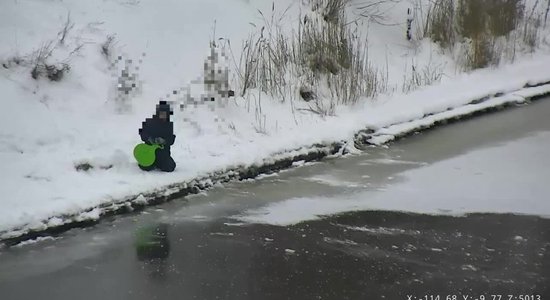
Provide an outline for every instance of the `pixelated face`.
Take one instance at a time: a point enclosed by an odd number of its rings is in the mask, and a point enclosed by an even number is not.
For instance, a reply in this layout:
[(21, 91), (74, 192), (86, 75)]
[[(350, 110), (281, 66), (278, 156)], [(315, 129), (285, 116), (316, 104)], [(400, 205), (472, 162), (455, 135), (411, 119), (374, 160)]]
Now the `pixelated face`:
[(168, 116), (168, 113), (165, 111), (160, 111), (159, 114), (159, 118), (164, 121), (166, 121)]

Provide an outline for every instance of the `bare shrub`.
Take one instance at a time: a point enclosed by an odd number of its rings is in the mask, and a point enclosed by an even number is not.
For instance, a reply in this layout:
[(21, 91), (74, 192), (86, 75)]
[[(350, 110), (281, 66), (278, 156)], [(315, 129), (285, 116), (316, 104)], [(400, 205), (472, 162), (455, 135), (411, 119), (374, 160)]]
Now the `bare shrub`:
[(360, 19), (365, 19), (371, 22), (382, 25), (397, 25), (388, 22), (386, 15), (387, 9), (387, 4), (399, 3), (403, 0), (378, 0), (374, 1), (368, 0), (369, 1), (362, 0), (364, 1), (348, 1), (349, 6), (351, 6), (356, 16), (354, 21), (358, 21)]
[(70, 11), (67, 15), (67, 17), (66, 21), (63, 26), (62, 30), (58, 33), (59, 40), (59, 44), (64, 45), (66, 37), (68, 36), (69, 31), (73, 28), (75, 24), (71, 21), (70, 16)]
[(417, 89), (423, 86), (431, 85), (438, 82), (442, 79), (444, 66), (440, 64), (434, 66), (431, 62), (424, 66), (425, 67), (420, 68), (413, 62), (410, 69), (410, 75), (408, 70), (405, 72), (402, 89), (403, 93), (408, 93)]
[(349, 0), (333, 0), (329, 1), (317, 0), (312, 0), (312, 7), (313, 11), (319, 10), (323, 16), (323, 20), (328, 23), (337, 24), (343, 21), (346, 22), (341, 18), (344, 16), (343, 13), (346, 7), (351, 1)]
[(58, 63), (60, 64), (50, 65), (45, 65), (46, 73), (47, 78), (52, 81), (59, 81), (63, 78), (66, 73), (70, 71), (70, 66), (66, 63)]
[(243, 44), (243, 49), (237, 67), (237, 72), (240, 80), (240, 93), (243, 97), (247, 90), (252, 88), (256, 88), (274, 97), (279, 98), (284, 101), (289, 91), (289, 82), (286, 77), (290, 72), (289, 68), (293, 58), (291, 41), (282, 31), (279, 25), (280, 20), (284, 17), (285, 12), (281, 15), (275, 18), (275, 9), (273, 5), (271, 18), (266, 18), (262, 12), (259, 13), (263, 17), (264, 25), (257, 32), (250, 34), (248, 38)]
[[(369, 62), (367, 50), (367, 40), (360, 37), (356, 23), (346, 24), (345, 5), (349, 1), (342, 1), (340, 7), (338, 22), (322, 22), (325, 20), (313, 19), (302, 26), (295, 44), (299, 64), (307, 66), (305, 70), (309, 75), (305, 77), (310, 79), (310, 84), (315, 85), (323, 84), (327, 86), (330, 98), (335, 100), (337, 104), (354, 104), (361, 97), (373, 97), (384, 91), (386, 81)], [(332, 112), (335, 105), (328, 105), (328, 110), (318, 105), (318, 110)], [(322, 7), (328, 7), (330, 0), (318, 0)], [(355, 24), (354, 30), (350, 27)]]
[(254, 102), (255, 106), (254, 113), (255, 111), (255, 120), (254, 127), (256, 132), (262, 134), (266, 135), (268, 134), (267, 127), (267, 115), (263, 112), (262, 107), (262, 98), (261, 93), (256, 97)]
[[(526, 14), (525, 0), (459, 0), (455, 3), (451, 0), (437, 0), (430, 8), (425, 23), (424, 37), (429, 37), (434, 41), (438, 43), (445, 49), (452, 50), (457, 44), (464, 49), (460, 53), (464, 57), (456, 57), (462, 68), (469, 70), (491, 66), (498, 64), (501, 58), (506, 56), (507, 52), (512, 52), (507, 57), (515, 58), (515, 43), (520, 36), (516, 32), (523, 27), (522, 42), (532, 49), (536, 46), (541, 25), (542, 15), (534, 17)], [(533, 7), (533, 12), (538, 4), (538, 0)]]
[(287, 88), (289, 83), (286, 76), (289, 71), (290, 55), (290, 41), (284, 35), (281, 29), (278, 25), (273, 23), (273, 18), (270, 20), (264, 19), (266, 26), (262, 34), (260, 34), (259, 39), (256, 44), (257, 48), (257, 61), (255, 78), (257, 83), (258, 88), (274, 97), (278, 97), (281, 101), (285, 101), (288, 92)]
[(532, 18), (524, 21), (525, 23), (522, 35), (522, 40), (524, 44), (528, 47), (529, 51), (533, 52), (537, 46), (540, 34), (540, 30), (542, 25), (542, 21), (540, 17), (538, 18)]
[(31, 73), (32, 78), (36, 80), (41, 76), (46, 73), (47, 60), (52, 54), (55, 47), (54, 46), (52, 41), (45, 43), (37, 50), (32, 54), (31, 65), (32, 66)]
[(64, 60), (55, 60), (51, 63), (51, 57), (56, 48), (53, 41), (46, 42), (37, 50), (32, 53), (30, 57), (31, 77), (37, 81), (40, 77), (45, 77), (52, 81), (61, 81), (64, 77), (71, 69), (69, 62), (70, 62), (71, 56), (77, 53), (82, 49), (83, 45), (79, 45), (69, 53), (69, 54)]
[[(540, 34), (540, 31), (542, 27), (542, 20), (543, 18), (542, 13), (540, 8), (539, 10), (539, 1), (537, 0), (530, 9), (530, 10), (525, 12), (522, 36), (522, 40), (531, 52), (537, 47)], [(545, 16), (545, 20), (548, 14), (548, 9), (550, 9), (550, 2), (549, 0)]]
[(462, 37), (469, 38), (473, 40), (478, 40), (486, 31), (487, 25), (486, 10), (487, 8), (486, 1), (482, 0), (459, 0), (458, 4), (457, 15), (457, 20), (459, 32)]
[[(258, 56), (259, 46), (261, 35), (263, 28), (260, 34), (260, 38), (257, 37), (256, 34), (250, 34), (247, 40), (243, 42), (243, 48), (240, 57), (239, 61), (236, 65), (236, 70), (240, 85), (239, 89), (240, 91), (240, 96), (244, 96), (248, 89), (257, 87), (256, 86), (255, 76), (258, 62)], [(233, 54), (233, 60), (235, 63), (235, 58)], [(230, 50), (231, 48), (230, 42), (229, 44)]]
[(357, 45), (350, 46), (350, 50), (355, 51), (349, 55), (349, 66), (342, 68), (341, 72), (337, 75), (329, 74), (327, 80), (327, 84), (331, 93), (332, 99), (337, 99), (338, 103), (343, 104), (354, 104), (362, 97), (374, 97), (378, 94), (385, 91), (386, 79), (380, 74), (375, 69), (368, 60), (366, 47), (366, 43), (363, 44), (357, 41)]
[(463, 62), (462, 67), (466, 70), (473, 70), (486, 67), (498, 65), (500, 61), (501, 53), (498, 52), (495, 46), (495, 39), (490, 36), (482, 36), (475, 39), (469, 40), (466, 44), (465, 59)]
[(25, 59), (22, 57), (18, 55), (16, 55), (11, 57), (10, 57), (4, 61), (2, 61), (2, 65), (5, 69), (9, 69), (14, 66), (19, 66), (25, 63)]
[(547, 3), (547, 5), (544, 16), (544, 25), (546, 28), (548, 16), (550, 11), (550, 0), (548, 0)]
[(339, 73), (342, 68), (349, 68), (351, 64), (351, 58), (353, 54), (353, 45), (351, 39), (351, 33), (343, 23), (322, 23), (318, 20), (312, 20), (303, 26), (297, 40), (299, 52), (299, 58), (308, 65), (311, 70), (315, 72), (328, 73), (335, 75)]
[(484, 35), (489, 35), (493, 37), (498, 37), (507, 35), (516, 28), (523, 14), (524, 8), (523, 0), (459, 0), (458, 5), (455, 9), (457, 16), (457, 27), (461, 36), (472, 39), (478, 39)]
[(112, 54), (114, 45), (116, 44), (114, 35), (108, 35), (105, 42), (102, 44), (101, 45), (101, 52), (104, 57), (110, 61), (112, 58)]
[(492, 36), (498, 37), (507, 35), (518, 26), (524, 12), (525, 7), (523, 1), (524, 0), (484, 0), (487, 1), (486, 7), (486, 11), (488, 15), (488, 28)]
[(335, 115), (336, 103), (330, 99), (315, 98), (313, 102), (308, 102), (308, 108), (301, 108), (297, 110), (302, 111), (304, 111), (313, 113), (318, 115), (321, 117), (331, 116)]
[[(69, 12), (67, 18), (62, 28), (58, 33), (58, 41), (54, 39), (44, 43), (36, 50), (31, 54), (23, 58), (13, 59), (2, 65), (6, 68), (8, 68), (14, 65), (23, 65), (31, 68), (30, 74), (33, 79), (37, 80), (41, 77), (45, 77), (52, 81), (61, 81), (64, 77), (71, 69), (69, 62), (70, 62), (72, 56), (80, 52), (84, 45), (82, 44), (77, 44), (73, 50), (63, 59), (53, 58), (52, 55), (56, 50), (60, 49), (59, 45), (65, 46), (66, 38), (68, 37), (69, 31), (74, 27), (74, 23), (71, 20)], [(62, 52), (66, 52), (68, 50), (63, 46)]]
[(440, 45), (443, 48), (448, 48), (455, 43), (455, 30), (454, 26), (455, 20), (455, 10), (453, 0), (437, 0), (430, 8), (427, 15), (424, 32), (424, 36), (429, 38)]
[[(287, 83), (284, 75), (286, 62), (278, 63), (280, 57), (276, 53), (286, 50), (281, 49), (281, 45), (277, 46), (277, 39), (273, 39), (264, 37), (265, 27), (262, 27), (259, 34), (253, 34), (249, 36), (248, 40), (244, 42), (243, 52), (241, 54), (239, 71), (238, 73), (241, 80), (241, 97), (245, 94), (248, 89), (257, 88), (266, 93), (276, 96), (284, 97), (281, 89)], [(287, 40), (278, 40), (284, 43)]]
[(275, 17), (274, 5), (271, 18), (267, 18), (261, 13), (265, 24), (256, 34), (251, 34), (244, 44), (240, 60), (237, 67), (241, 85), (241, 96), (250, 88), (257, 88), (261, 91), (284, 101), (288, 95), (298, 95), (308, 103), (309, 108), (305, 110), (322, 115), (332, 115), (337, 104), (353, 104), (361, 97), (373, 97), (386, 87), (385, 81), (369, 62), (366, 47), (367, 41), (360, 38), (355, 23), (355, 29), (351, 30), (352, 24), (346, 24), (345, 5), (350, 1), (313, 0), (311, 4), (314, 13), (301, 17), (296, 30), (291, 34), (282, 31), (279, 23), (283, 15)]

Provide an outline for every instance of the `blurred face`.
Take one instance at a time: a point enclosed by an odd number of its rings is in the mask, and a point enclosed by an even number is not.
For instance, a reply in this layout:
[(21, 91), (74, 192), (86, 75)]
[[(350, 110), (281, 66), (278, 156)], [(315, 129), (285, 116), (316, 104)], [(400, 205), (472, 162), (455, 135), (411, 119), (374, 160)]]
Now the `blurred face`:
[(159, 118), (164, 121), (168, 120), (167, 119), (167, 115), (168, 116), (167, 112), (163, 111), (159, 112)]

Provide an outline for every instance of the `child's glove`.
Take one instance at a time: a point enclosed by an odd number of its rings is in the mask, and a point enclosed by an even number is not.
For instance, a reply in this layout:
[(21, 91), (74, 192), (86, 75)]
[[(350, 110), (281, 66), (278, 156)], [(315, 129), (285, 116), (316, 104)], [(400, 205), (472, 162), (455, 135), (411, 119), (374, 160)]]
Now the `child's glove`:
[(156, 139), (155, 137), (154, 143), (160, 145), (164, 145), (166, 143), (165, 139), (161, 137), (157, 137)]

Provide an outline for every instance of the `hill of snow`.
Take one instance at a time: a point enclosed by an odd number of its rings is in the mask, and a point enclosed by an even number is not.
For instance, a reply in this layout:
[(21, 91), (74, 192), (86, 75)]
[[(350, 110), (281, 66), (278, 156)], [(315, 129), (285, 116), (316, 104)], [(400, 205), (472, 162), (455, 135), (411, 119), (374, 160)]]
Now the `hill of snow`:
[[(529, 82), (535, 84), (550, 81), (550, 57), (545, 50), (520, 57), (514, 65), (494, 70), (482, 70), (467, 74), (458, 74), (452, 59), (430, 41), (410, 42), (405, 39), (406, 9), (412, 5), (410, 1), (392, 2), (381, 8), (386, 18), (384, 24), (366, 23), (361, 27), (368, 36), (370, 60), (387, 73), (389, 92), (375, 100), (367, 99), (352, 107), (337, 107), (335, 116), (322, 118), (314, 114), (297, 111), (295, 106), (308, 107), (299, 100), (283, 103), (258, 94), (174, 110), (174, 127), (177, 138), (171, 152), (178, 165), (174, 173), (146, 173), (139, 170), (132, 156), (132, 149), (139, 142), (138, 129), (143, 121), (152, 114), (159, 99), (179, 100), (172, 92), (188, 86), (202, 76), (204, 61), (210, 50), (211, 39), (222, 38), (231, 43), (229, 67), (233, 72), (234, 59), (238, 61), (243, 41), (263, 23), (259, 10), (268, 16), (274, 4), (266, 0), (105, 0), (101, 1), (57, 0), (8, 0), (0, 4), (0, 60), (5, 66), (0, 68), (0, 157), (3, 163), (0, 185), (0, 232), (18, 228), (40, 228), (45, 220), (55, 220), (55, 216), (75, 214), (127, 196), (158, 189), (172, 183), (186, 181), (206, 173), (235, 166), (258, 163), (275, 153), (312, 144), (352, 139), (355, 133), (366, 127), (377, 128), (421, 118), (426, 115), (465, 105), (478, 97), (519, 90)], [(114, 102), (121, 65), (129, 59), (140, 91), (132, 99), (130, 113), (117, 113)], [(446, 75), (440, 84), (405, 95), (399, 89), (412, 63), (419, 68), (431, 67)], [(32, 60), (40, 48), (52, 50), (50, 61), (69, 64), (71, 70), (59, 81), (31, 77)], [(276, 2), (277, 10), (288, 10), (283, 24), (291, 29), (307, 8), (306, 1), (284, 0)], [(62, 44), (58, 42), (68, 15), (73, 25)], [(109, 36), (114, 36), (110, 58), (102, 54), (102, 47)], [(75, 166), (86, 164), (94, 166), (90, 171), (77, 171)], [(201, 86), (190, 85), (194, 93), (201, 93)]]

